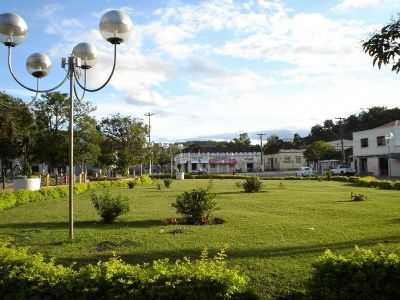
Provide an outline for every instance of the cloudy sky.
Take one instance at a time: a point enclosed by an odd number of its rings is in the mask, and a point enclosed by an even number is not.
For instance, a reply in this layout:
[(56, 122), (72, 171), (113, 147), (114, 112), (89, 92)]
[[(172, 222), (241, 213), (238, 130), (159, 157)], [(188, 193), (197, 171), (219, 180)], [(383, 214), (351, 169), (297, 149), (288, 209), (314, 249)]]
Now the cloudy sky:
[[(400, 0), (201, 0), (163, 1), (159, 0), (37, 1), (0, 1), (0, 12), (14, 12), (25, 18), (30, 30), (26, 42), (15, 49), (15, 69), (24, 82), (33, 84), (24, 67), (25, 58), (32, 52), (47, 52), (53, 61), (52, 73), (40, 85), (44, 88), (50, 86), (62, 77), (63, 72), (60, 68), (60, 57), (68, 55), (76, 43), (85, 41), (93, 43), (98, 51), (98, 64), (89, 74), (90, 87), (95, 87), (106, 79), (112, 63), (112, 46), (102, 39), (97, 29), (100, 16), (108, 9), (122, 9), (129, 13), (134, 23), (134, 31), (129, 41), (120, 47), (116, 73), (108, 88), (89, 97), (98, 108), (95, 114), (98, 118), (115, 113), (128, 114), (142, 119), (144, 112), (154, 112), (153, 131), (156, 139), (204, 136), (228, 132), (239, 132), (286, 128), (291, 129), (306, 129), (324, 119), (347, 115), (375, 105), (398, 106), (399, 78), (388, 70), (379, 71), (371, 67), (371, 61), (362, 51), (360, 42), (400, 12)], [(6, 47), (0, 50), (0, 89), (28, 100), (29, 95), (18, 88), (6, 71)]]

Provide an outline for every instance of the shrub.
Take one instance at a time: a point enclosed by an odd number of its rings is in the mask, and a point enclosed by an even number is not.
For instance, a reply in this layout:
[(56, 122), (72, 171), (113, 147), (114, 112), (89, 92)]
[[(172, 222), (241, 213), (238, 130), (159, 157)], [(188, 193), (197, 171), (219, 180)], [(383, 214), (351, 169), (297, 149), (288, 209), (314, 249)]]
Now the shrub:
[(164, 184), (164, 185), (166, 188), (170, 188), (171, 184), (172, 186), (173, 180), (169, 178), (167, 178), (163, 180)]
[(135, 189), (133, 188), (137, 185), (137, 181), (133, 180), (129, 181), (127, 183), (129, 189)]
[(91, 200), (94, 206), (98, 213), (101, 217), (104, 223), (113, 223), (117, 217), (129, 211), (129, 203), (127, 198), (120, 195), (114, 197), (108, 190), (100, 193), (91, 193)]
[(380, 189), (390, 190), (394, 188), (393, 183), (390, 181), (378, 181), (377, 183), (377, 187)]
[(367, 198), (367, 196), (363, 194), (351, 193), (351, 196), (350, 194), (351, 201), (365, 201)]
[(255, 176), (253, 177), (249, 177), (245, 179), (242, 183), (242, 186), (245, 192), (247, 193), (251, 193), (260, 192), (262, 187), (262, 182), (259, 177), (255, 177)]
[(152, 180), (151, 177), (148, 176), (148, 175), (144, 175), (139, 177), (140, 183), (140, 184), (145, 185), (150, 185), (152, 184)]
[(17, 199), (16, 198), (16, 194), (11, 192), (1, 192), (0, 195), (0, 210), (4, 210), (5, 209), (14, 207), (16, 204)]
[(400, 182), (398, 181), (396, 181), (393, 185), (393, 189), (398, 190), (400, 190)]
[(206, 189), (199, 188), (201, 189), (195, 189), (190, 192), (185, 192), (176, 198), (176, 202), (171, 205), (176, 208), (176, 212), (184, 216), (189, 224), (203, 224), (208, 223), (210, 215), (216, 208), (215, 194), (211, 193)]
[(320, 300), (393, 300), (400, 299), (400, 291), (399, 287), (400, 275), (400, 258), (398, 255), (381, 251), (378, 252), (356, 248), (353, 252), (345, 256), (332, 253), (331, 251), (327, 251), (313, 266), (312, 276), (308, 287), (311, 299)]
[(100, 262), (94, 265), (87, 265), (74, 269), (55, 264), (54, 260), (46, 261), (42, 255), (29, 253), (25, 248), (15, 249), (0, 243), (0, 288), (1, 298), (6, 300), (17, 299), (46, 299), (50, 300), (73, 299), (96, 299), (100, 300), (117, 299), (155, 300), (165, 299), (169, 300), (178, 299), (183, 300), (188, 299), (199, 300), (207, 299), (211, 300), (234, 299), (259, 299), (247, 289), (248, 279), (236, 270), (228, 267), (224, 251), (222, 251), (213, 258), (208, 258), (205, 251), (199, 260), (182, 259), (172, 263), (168, 259), (158, 260), (150, 264), (138, 265), (130, 265), (115, 257), (105, 262)]

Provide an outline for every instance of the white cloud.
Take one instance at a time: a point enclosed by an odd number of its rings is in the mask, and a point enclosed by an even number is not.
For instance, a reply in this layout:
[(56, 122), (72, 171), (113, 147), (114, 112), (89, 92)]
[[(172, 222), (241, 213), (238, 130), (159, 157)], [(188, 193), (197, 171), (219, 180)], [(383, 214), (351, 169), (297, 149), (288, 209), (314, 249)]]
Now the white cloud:
[[(395, 97), (386, 97), (383, 101), (382, 94), (393, 95), (397, 89), (396, 82), (388, 72), (378, 72), (372, 69), (370, 59), (362, 52), (361, 42), (376, 26), (356, 20), (335, 19), (322, 13), (308, 13), (292, 11), (279, 0), (256, 0), (244, 1), (222, 0), (205, 0), (193, 5), (175, 1), (173, 6), (157, 9), (151, 21), (135, 25), (132, 39), (118, 49), (117, 69), (110, 85), (116, 96), (109, 99), (109, 103), (98, 105), (100, 115), (118, 112), (129, 114), (140, 115), (149, 110), (159, 112), (154, 118), (154, 132), (156, 136), (180, 137), (209, 135), (215, 133), (288, 127), (302, 128), (312, 126), (315, 122), (356, 111), (361, 107), (376, 105), (396, 105)], [(94, 43), (98, 50), (98, 63), (90, 74), (89, 87), (98, 86), (108, 77), (112, 62), (112, 47), (104, 41), (96, 29), (88, 29), (71, 20), (58, 20), (69, 25), (61, 32), (56, 26), (52, 29), (61, 35), (61, 42), (53, 47), (51, 55), (58, 56), (67, 54), (77, 42), (86, 41)], [(273, 67), (278, 63), (280, 68)]]
[(362, 8), (373, 7), (384, 4), (385, 0), (341, 0), (341, 1), (334, 9), (339, 11), (343, 11), (351, 9), (358, 9)]

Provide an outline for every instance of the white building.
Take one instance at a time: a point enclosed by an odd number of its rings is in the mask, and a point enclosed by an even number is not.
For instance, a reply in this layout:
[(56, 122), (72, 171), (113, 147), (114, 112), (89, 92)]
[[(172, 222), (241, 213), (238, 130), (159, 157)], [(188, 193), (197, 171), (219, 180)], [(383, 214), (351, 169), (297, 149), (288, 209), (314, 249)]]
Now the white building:
[(354, 167), (359, 175), (369, 174), (371, 175), (384, 177), (389, 176), (400, 177), (400, 121), (396, 120), (377, 128), (353, 133), (353, 147)]
[(179, 170), (183, 170), (187, 173), (223, 173), (246, 172), (252, 172), (261, 170), (261, 152), (209, 152), (205, 153), (181, 153), (175, 156), (175, 165)]
[(305, 149), (281, 149), (278, 153), (274, 154), (270, 154), (264, 155), (265, 166), (265, 170), (272, 171), (294, 170), (298, 170), (302, 167), (307, 165), (307, 162), (304, 156)]

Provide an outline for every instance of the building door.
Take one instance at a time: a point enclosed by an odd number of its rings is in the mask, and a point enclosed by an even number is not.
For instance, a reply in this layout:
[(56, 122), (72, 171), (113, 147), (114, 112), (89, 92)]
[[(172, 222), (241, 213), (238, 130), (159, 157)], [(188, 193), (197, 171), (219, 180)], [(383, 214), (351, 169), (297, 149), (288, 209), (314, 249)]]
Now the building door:
[(252, 163), (247, 163), (247, 172), (253, 172), (254, 168), (254, 164)]
[(268, 159), (270, 160), (270, 169), (273, 170), (275, 169), (274, 160), (273, 158)]
[(360, 174), (367, 174), (368, 172), (368, 168), (367, 159), (365, 158), (361, 158), (360, 161)]
[(379, 158), (379, 175), (384, 177), (388, 176), (389, 172), (387, 171), (389, 170), (388, 159), (386, 158)]

